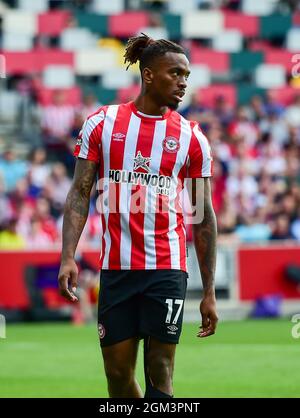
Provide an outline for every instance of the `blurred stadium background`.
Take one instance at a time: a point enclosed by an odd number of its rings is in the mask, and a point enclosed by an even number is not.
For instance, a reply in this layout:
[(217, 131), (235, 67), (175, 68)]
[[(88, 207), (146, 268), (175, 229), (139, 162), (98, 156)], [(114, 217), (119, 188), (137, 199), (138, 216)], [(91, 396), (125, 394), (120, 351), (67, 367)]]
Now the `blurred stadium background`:
[[(73, 149), (84, 119), (102, 104), (117, 103), (132, 100), (139, 91), (139, 72), (136, 65), (126, 72), (123, 63), (124, 45), (129, 37), (143, 32), (155, 38), (167, 38), (181, 44), (189, 57), (192, 71), (187, 94), (180, 111), (185, 117), (199, 121), (211, 144), (214, 156), (213, 201), (218, 220), (219, 239), (216, 284), (221, 324), (217, 336), (200, 343), (195, 337), (199, 319), (198, 304), (201, 291), (198, 267), (193, 249), (191, 232), (188, 228), (190, 278), (185, 313), (186, 323), (182, 343), (179, 347), (175, 385), (175, 396), (298, 396), (299, 378), (299, 335), (292, 331), (291, 317), (300, 311), (300, 2), (296, 0), (73, 0), (0, 0), (0, 315), (0, 396), (106, 396), (103, 368), (95, 371), (95, 364), (100, 364), (95, 326), (87, 323), (94, 322), (98, 287), (97, 262), (101, 231), (95, 206), (96, 195), (93, 191), (89, 219), (78, 250), (80, 303), (76, 308), (64, 302), (57, 292), (56, 280), (60, 255), (62, 212), (74, 168)], [(8, 326), (4, 340), (4, 318)]]

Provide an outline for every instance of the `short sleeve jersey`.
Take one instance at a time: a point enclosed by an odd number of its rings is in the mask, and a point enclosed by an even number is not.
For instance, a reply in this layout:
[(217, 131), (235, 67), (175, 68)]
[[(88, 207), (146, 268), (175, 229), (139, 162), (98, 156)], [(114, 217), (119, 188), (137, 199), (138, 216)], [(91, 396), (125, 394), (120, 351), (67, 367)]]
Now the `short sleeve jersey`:
[(77, 157), (93, 161), (99, 164), (98, 177), (99, 197), (97, 203), (97, 207), (101, 214), (103, 236), (101, 245), (100, 268), (121, 270), (130, 269), (176, 269), (186, 271), (186, 235), (180, 195), (184, 185), (185, 178), (197, 178), (210, 177), (212, 173), (212, 157), (209, 143), (196, 122), (188, 121), (175, 111), (169, 110), (163, 117), (146, 115), (138, 111), (132, 101), (125, 104), (104, 106), (87, 118), (79, 135), (74, 154)]

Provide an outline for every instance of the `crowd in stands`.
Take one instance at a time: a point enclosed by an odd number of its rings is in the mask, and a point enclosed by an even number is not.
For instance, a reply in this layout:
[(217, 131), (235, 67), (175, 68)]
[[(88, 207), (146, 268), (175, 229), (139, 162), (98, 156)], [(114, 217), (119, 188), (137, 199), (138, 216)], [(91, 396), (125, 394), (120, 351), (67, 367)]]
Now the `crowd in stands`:
[[(214, 154), (213, 201), (218, 220), (219, 236), (232, 237), (247, 242), (254, 241), (295, 239), (300, 241), (300, 95), (296, 95), (293, 103), (285, 108), (276, 101), (276, 96), (269, 94), (265, 100), (259, 96), (254, 96), (248, 106), (230, 107), (220, 92), (213, 107), (209, 108), (201, 103), (201, 99), (194, 97), (189, 105), (180, 111), (188, 119), (198, 121), (202, 130), (209, 139)], [(18, 158), (12, 147), (5, 149), (0, 158), (0, 221), (1, 225), (0, 240), (0, 248), (12, 246), (20, 248), (42, 248), (59, 243), (61, 238), (61, 225), (64, 201), (71, 184), (71, 177), (74, 166), (74, 160), (72, 153), (78, 133), (85, 117), (100, 105), (92, 96), (88, 96), (80, 109), (64, 106), (62, 93), (58, 91), (53, 105), (44, 108), (40, 116), (41, 135), (39, 147), (34, 148), (26, 160)], [(99, 244), (100, 224), (95, 206), (96, 194), (91, 205), (91, 213), (85, 233), (85, 242), (96, 246)]]
[[(300, 240), (300, 89), (295, 88), (292, 100), (287, 104), (282, 102), (275, 91), (267, 90), (262, 94), (254, 94), (244, 105), (231, 103), (221, 89), (215, 95), (211, 104), (207, 104), (199, 89), (179, 111), (187, 119), (196, 120), (210, 141), (214, 158), (214, 175), (212, 181), (213, 203), (217, 215), (220, 240), (239, 242), (252, 242), (276, 240)], [(52, 100), (43, 106), (39, 103), (38, 96), (41, 80), (39, 73), (8, 78), (8, 86), (22, 98), (20, 122), (23, 140), (27, 140), (28, 150), (27, 155), (20, 154), (17, 147), (0, 135), (0, 220), (0, 249), (39, 249), (60, 246), (63, 208), (70, 185), (75, 162), (72, 154), (78, 134), (86, 117), (97, 109), (102, 103), (119, 102), (120, 96), (109, 101), (90, 92), (77, 104), (66, 101), (65, 91), (58, 89), (53, 91)], [(100, 243), (101, 227), (96, 207), (97, 192), (93, 189), (90, 210), (90, 215), (81, 242), (82, 246), (87, 245), (99, 248)], [(236, 0), (218, 1), (198, 1), (197, 7), (220, 7), (237, 10), (240, 2)], [(297, 8), (296, 1), (281, 1), (289, 11)], [(92, 1), (77, 1), (76, 6), (84, 9), (91, 6)], [(153, 15), (152, 29), (162, 32)], [(132, 100), (132, 95), (124, 96), (121, 101)], [(50, 2), (59, 8), (65, 2)], [(15, 1), (0, 2), (14, 7)], [(166, 2), (151, 2), (161, 3), (165, 6)]]

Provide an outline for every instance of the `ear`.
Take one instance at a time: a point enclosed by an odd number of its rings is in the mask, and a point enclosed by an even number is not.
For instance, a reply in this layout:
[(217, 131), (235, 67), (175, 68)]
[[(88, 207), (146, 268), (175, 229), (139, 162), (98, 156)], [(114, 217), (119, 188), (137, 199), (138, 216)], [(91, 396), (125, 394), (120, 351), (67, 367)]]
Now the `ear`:
[(142, 77), (145, 84), (151, 84), (153, 80), (154, 75), (151, 69), (147, 67), (145, 67), (142, 73)]

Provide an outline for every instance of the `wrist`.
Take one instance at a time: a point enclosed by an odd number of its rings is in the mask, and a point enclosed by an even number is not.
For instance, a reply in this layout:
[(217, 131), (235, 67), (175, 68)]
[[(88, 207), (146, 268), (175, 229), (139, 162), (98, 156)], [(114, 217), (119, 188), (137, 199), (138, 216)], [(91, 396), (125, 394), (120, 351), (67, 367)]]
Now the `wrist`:
[(66, 253), (62, 253), (61, 258), (61, 262), (66, 262), (75, 260), (74, 259), (74, 254), (68, 253), (64, 254)]
[(203, 297), (208, 298), (208, 297), (213, 298), (215, 298), (215, 291), (214, 287), (209, 287), (211, 288), (204, 288), (203, 291)]

